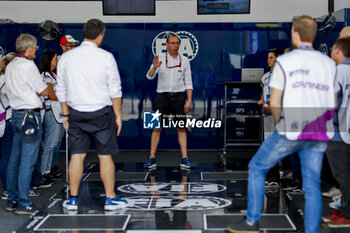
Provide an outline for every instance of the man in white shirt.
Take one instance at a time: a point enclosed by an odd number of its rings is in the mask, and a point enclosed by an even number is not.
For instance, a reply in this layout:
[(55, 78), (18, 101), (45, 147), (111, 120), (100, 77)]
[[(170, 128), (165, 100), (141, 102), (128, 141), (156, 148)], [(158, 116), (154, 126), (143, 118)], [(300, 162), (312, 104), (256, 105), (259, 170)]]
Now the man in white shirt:
[[(6, 80), (5, 84), (7, 91), (6, 93), (11, 107), (13, 111), (12, 116), (13, 134), (12, 150), (7, 169), (7, 181), (8, 201), (6, 211), (15, 211), (16, 214), (33, 214), (40, 210), (31, 203), (29, 196), (29, 188), (33, 170), (38, 156), (39, 146), (41, 142), (42, 130), (40, 111), (42, 104), (40, 96), (47, 96), (49, 93), (47, 86), (43, 81), (39, 71), (33, 61), (36, 52), (38, 48), (36, 38), (28, 34), (21, 34), (16, 41), (16, 49), (19, 54), (7, 67), (5, 75)], [(33, 117), (36, 123), (33, 128), (26, 130), (22, 124), (24, 119)]]
[(339, 38), (333, 46), (331, 55), (333, 60), (337, 63), (337, 74), (335, 86), (336, 90), (338, 93), (338, 101), (336, 115), (334, 119), (335, 135), (332, 140), (328, 143), (328, 147), (326, 153), (332, 172), (336, 181), (340, 184), (341, 196), (341, 205), (339, 210), (333, 211), (331, 215), (321, 217), (327, 223), (330, 228), (350, 228), (350, 177), (348, 173), (350, 166), (350, 34), (348, 38)]
[(335, 101), (334, 81), (336, 70), (335, 63), (328, 57), (313, 49), (312, 45), (317, 33), (317, 24), (312, 17), (303, 15), (294, 20), (291, 32), (293, 51), (278, 57), (270, 83), (272, 89), (270, 103), (273, 117), (276, 124), (276, 130), (262, 145), (249, 163), (247, 217), (241, 221), (228, 227), (228, 231), (233, 233), (242, 232), (258, 233), (265, 189), (264, 185), (266, 172), (285, 157), (295, 152), (299, 154), (302, 169), (303, 181), (303, 190), (305, 194), (305, 221), (304, 225), (306, 233), (318, 233), (322, 209), (322, 199), (320, 187), (320, 178), (323, 156), (327, 147), (327, 143), (334, 134), (332, 119), (334, 115)]
[[(122, 200), (114, 191), (115, 177), (115, 166), (112, 158), (112, 154), (117, 153), (117, 144), (116, 137), (119, 136), (122, 126), (121, 100), (122, 94), (120, 77), (117, 64), (112, 54), (98, 47), (101, 43), (103, 39), (105, 31), (105, 26), (102, 21), (95, 19), (90, 19), (85, 25), (83, 30), (84, 40), (80, 46), (63, 54), (58, 64), (57, 83), (57, 87), (56, 94), (61, 105), (64, 118), (63, 124), (69, 135), (69, 149), (72, 154), (69, 167), (70, 198), (64, 201), (63, 206), (69, 210), (77, 210), (78, 206), (78, 191), (83, 172), (83, 162), (89, 149), (91, 138), (95, 140), (96, 148), (100, 163), (100, 174), (106, 193), (105, 210), (113, 210), (126, 207), (126, 201)], [(69, 129), (67, 124), (69, 121)]]
[[(167, 52), (154, 57), (153, 62), (146, 76), (150, 80), (154, 79), (157, 73), (158, 73), (156, 108), (165, 117), (170, 115), (174, 115), (174, 121), (180, 120), (185, 121), (186, 119), (185, 115), (190, 111), (192, 103), (192, 93), (193, 89), (190, 64), (188, 58), (178, 53), (180, 42), (179, 37), (172, 35), (167, 38), (166, 42)], [(188, 159), (187, 152), (187, 138), (186, 129), (184, 128), (177, 127), (178, 137), (182, 157), (180, 167), (186, 169), (194, 168), (196, 166)], [(144, 165), (144, 168), (149, 169), (155, 169), (157, 166), (155, 156), (160, 139), (162, 128), (157, 129), (153, 129), (151, 140), (150, 156), (148, 160)], [(185, 90), (187, 95), (187, 101), (185, 94)]]

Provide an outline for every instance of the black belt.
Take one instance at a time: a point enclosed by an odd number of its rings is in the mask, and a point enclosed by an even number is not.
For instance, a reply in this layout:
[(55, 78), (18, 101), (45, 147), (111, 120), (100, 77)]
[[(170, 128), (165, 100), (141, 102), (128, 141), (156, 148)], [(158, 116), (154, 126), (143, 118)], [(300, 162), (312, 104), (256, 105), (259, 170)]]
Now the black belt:
[(40, 108), (37, 108), (33, 109), (14, 109), (15, 111), (24, 112), (29, 112), (27, 111), (32, 110), (34, 112), (40, 112)]
[(159, 93), (162, 94), (170, 96), (172, 96), (181, 95), (185, 93), (183, 92), (162, 92), (164, 93)]

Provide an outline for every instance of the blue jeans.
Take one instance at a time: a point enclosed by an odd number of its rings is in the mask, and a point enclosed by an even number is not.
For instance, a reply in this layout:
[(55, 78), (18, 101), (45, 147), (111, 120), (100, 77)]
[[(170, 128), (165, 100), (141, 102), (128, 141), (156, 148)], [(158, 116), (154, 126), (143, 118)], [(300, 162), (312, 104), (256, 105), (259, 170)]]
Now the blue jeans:
[(61, 131), (63, 127), (63, 125), (58, 123), (55, 119), (52, 111), (46, 111), (45, 113), (43, 125), (44, 130), (43, 134), (43, 151), (41, 159), (41, 172), (44, 173), (46, 171), (51, 169), (53, 155), (57, 146), (59, 142)]
[(13, 135), (13, 129), (11, 120), (10, 120), (6, 122), (5, 132), (1, 142), (1, 152), (0, 171), (1, 177), (3, 190), (6, 191), (7, 189), (7, 181), (6, 183), (7, 178), (6, 173), (7, 175), (7, 170), (8, 162), (11, 154)]
[(10, 158), (8, 163), (7, 172), (7, 181), (8, 201), (12, 201), (16, 200), (20, 206), (27, 206), (32, 204), (29, 197), (29, 189), (34, 166), (37, 160), (38, 152), (41, 141), (42, 132), (41, 117), (39, 112), (34, 113), (39, 120), (39, 131), (37, 135), (33, 136), (33, 141), (29, 143), (24, 141), (21, 129), (22, 127), (22, 122), (25, 114), (18, 111), (13, 111), (12, 116), (12, 123), (14, 136), (13, 137), (12, 149)]
[(52, 160), (52, 165), (50, 166), (53, 166), (58, 165), (59, 159), (59, 154), (62, 141), (63, 136), (64, 136), (66, 131), (65, 130), (63, 126), (64, 125), (62, 125), (59, 137), (59, 141), (55, 149)]
[(249, 164), (248, 187), (248, 197), (247, 220), (253, 223), (259, 221), (260, 219), (263, 203), (265, 187), (265, 176), (268, 170), (277, 164), (283, 158), (295, 152), (299, 153), (302, 170), (303, 182), (303, 190), (305, 193), (305, 220), (304, 225), (307, 233), (317, 233), (319, 229), (321, 215), (322, 213), (322, 200), (320, 186), (320, 176), (324, 152), (327, 148), (327, 142), (313, 141), (289, 141), (286, 137), (279, 134), (276, 130), (260, 147), (252, 159)]

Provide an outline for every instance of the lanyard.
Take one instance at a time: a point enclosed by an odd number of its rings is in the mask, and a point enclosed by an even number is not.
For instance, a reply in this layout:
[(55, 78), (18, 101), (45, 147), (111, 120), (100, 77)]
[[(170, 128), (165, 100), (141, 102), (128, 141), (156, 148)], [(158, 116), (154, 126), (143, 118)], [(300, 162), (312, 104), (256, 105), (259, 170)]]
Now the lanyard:
[(350, 65), (350, 59), (347, 59), (343, 61), (342, 64)]
[(300, 49), (309, 49), (314, 50), (313, 46), (310, 46), (302, 45), (301, 44)]
[(271, 88), (269, 85), (271, 76), (271, 71), (269, 71), (268, 83), (267, 84), (269, 93)]
[(18, 55), (15, 57), (19, 57), (24, 58), (30, 60), (32, 60), (27, 57), (23, 55)]
[(179, 59), (180, 61), (178, 65), (172, 66), (169, 67), (168, 64), (168, 55), (166, 52), (166, 67), (168, 68), (172, 68), (181, 67), (181, 55), (179, 55)]

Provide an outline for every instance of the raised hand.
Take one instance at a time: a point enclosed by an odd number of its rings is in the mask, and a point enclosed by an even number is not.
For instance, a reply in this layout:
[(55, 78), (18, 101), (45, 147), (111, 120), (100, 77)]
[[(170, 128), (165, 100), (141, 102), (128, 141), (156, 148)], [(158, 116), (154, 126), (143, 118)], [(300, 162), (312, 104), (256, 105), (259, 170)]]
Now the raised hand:
[(153, 60), (153, 64), (154, 68), (158, 68), (162, 63), (163, 62), (159, 61), (159, 59), (158, 55), (156, 55)]

